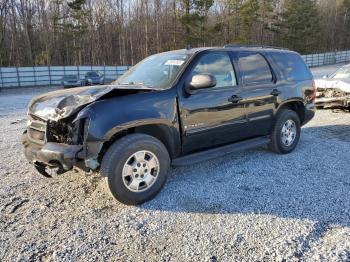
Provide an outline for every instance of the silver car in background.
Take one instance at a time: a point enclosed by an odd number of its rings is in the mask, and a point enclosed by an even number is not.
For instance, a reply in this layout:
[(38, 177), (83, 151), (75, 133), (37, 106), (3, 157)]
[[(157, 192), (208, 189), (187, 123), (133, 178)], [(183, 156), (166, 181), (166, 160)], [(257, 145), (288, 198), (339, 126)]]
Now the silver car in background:
[(348, 108), (350, 109), (350, 63), (336, 70), (332, 75), (325, 76), (321, 79), (315, 79), (316, 91), (316, 98), (315, 103), (317, 107), (322, 108), (329, 108), (333, 107)]
[(100, 72), (94, 71), (90, 71), (85, 74), (85, 85), (103, 85), (104, 83), (104, 77)]
[(82, 83), (77, 75), (67, 75), (63, 77), (62, 76), (61, 85), (64, 87), (62, 88), (66, 88), (82, 86)]

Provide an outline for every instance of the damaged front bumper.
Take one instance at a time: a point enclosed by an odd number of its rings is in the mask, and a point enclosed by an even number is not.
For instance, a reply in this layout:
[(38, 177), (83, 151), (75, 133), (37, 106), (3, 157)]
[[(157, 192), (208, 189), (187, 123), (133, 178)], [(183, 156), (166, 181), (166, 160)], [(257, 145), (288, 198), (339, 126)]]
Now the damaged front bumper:
[(50, 167), (58, 167), (61, 174), (73, 168), (77, 163), (79, 159), (79, 153), (83, 151), (83, 145), (71, 145), (63, 144), (59, 143), (49, 142), (43, 145), (38, 144), (32, 141), (28, 135), (27, 131), (25, 131), (22, 136), (21, 140), (24, 147), (24, 153), (26, 158), (32, 163), (36, 166), (36, 168), (45, 166)]

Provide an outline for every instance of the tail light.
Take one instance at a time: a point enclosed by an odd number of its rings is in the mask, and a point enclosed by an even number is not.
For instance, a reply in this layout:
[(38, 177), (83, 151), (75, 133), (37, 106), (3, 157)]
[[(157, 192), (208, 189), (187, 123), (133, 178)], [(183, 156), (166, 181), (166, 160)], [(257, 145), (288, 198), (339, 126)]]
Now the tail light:
[(312, 97), (311, 98), (313, 102), (315, 101), (316, 97), (316, 83), (314, 79), (313, 82), (313, 88)]

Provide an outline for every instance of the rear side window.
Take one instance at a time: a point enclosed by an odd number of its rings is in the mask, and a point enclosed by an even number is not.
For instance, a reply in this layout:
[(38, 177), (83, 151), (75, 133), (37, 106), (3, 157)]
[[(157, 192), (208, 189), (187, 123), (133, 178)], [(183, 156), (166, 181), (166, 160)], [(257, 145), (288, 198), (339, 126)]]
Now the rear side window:
[(255, 85), (259, 84), (270, 83), (274, 80), (269, 66), (267, 62), (263, 56), (257, 53), (240, 53), (238, 63), (243, 76), (243, 80), (244, 84), (249, 85)]
[(288, 81), (297, 81), (313, 79), (310, 73), (308, 68), (303, 60), (298, 54), (288, 53), (271, 53), (271, 55), (275, 62), (276, 63), (283, 74)]

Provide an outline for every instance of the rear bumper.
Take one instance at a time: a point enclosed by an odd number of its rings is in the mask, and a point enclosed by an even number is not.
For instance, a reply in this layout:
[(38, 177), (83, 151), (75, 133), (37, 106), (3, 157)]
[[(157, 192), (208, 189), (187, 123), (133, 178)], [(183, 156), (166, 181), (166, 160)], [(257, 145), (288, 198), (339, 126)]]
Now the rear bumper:
[(316, 111), (316, 108), (314, 104), (307, 104), (306, 107), (304, 120), (302, 124), (303, 125), (307, 124), (314, 116)]
[(40, 145), (32, 142), (29, 138), (27, 132), (25, 131), (22, 136), (21, 140), (24, 147), (24, 152), (25, 156), (31, 163), (36, 164), (38, 163), (43, 164), (50, 166), (57, 166), (61, 167), (66, 171), (71, 170), (78, 160), (78, 153), (83, 150), (83, 145), (69, 145), (49, 142), (44, 145)]

